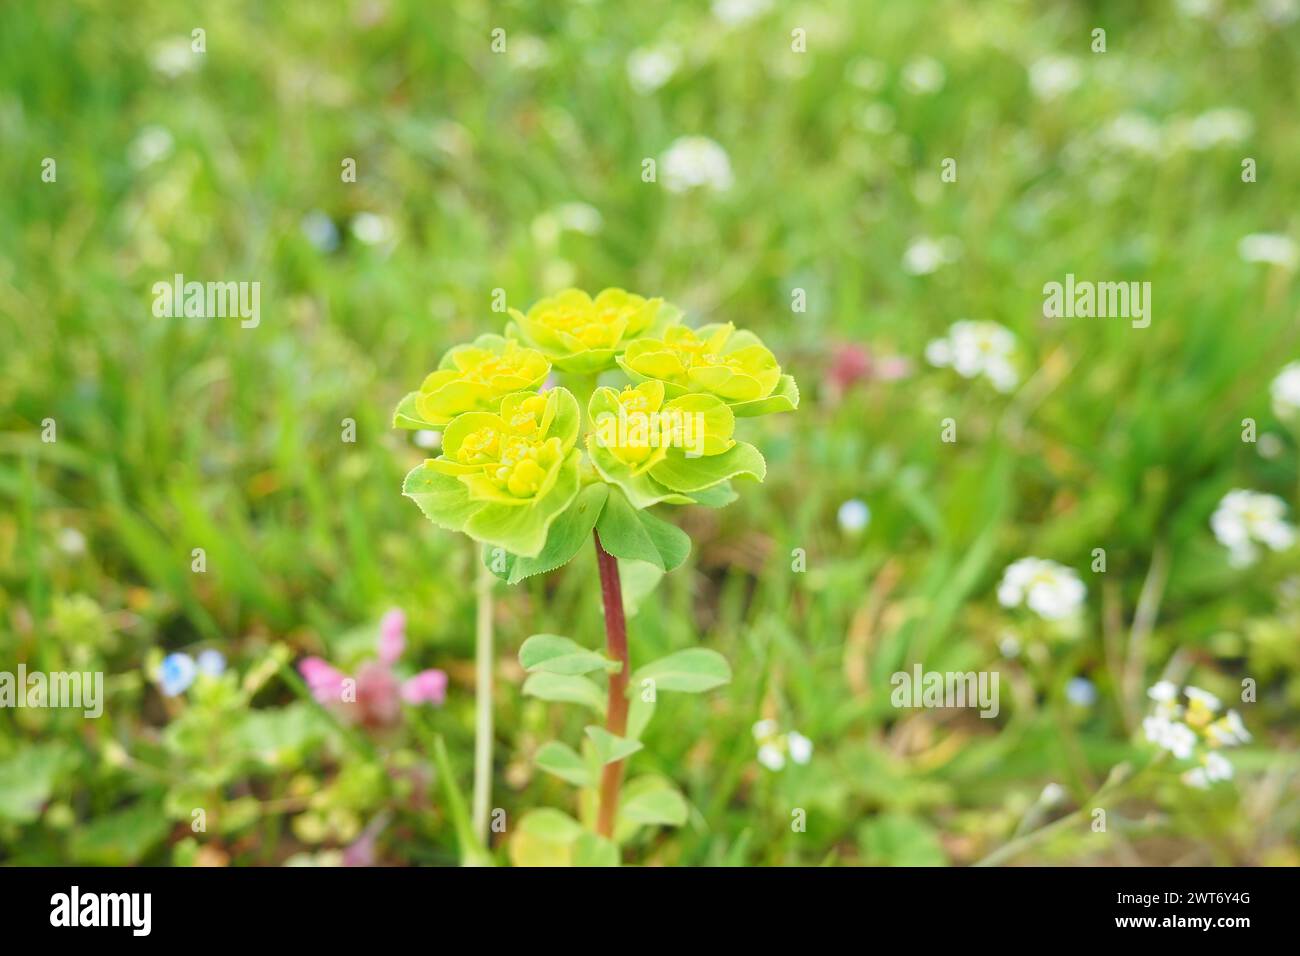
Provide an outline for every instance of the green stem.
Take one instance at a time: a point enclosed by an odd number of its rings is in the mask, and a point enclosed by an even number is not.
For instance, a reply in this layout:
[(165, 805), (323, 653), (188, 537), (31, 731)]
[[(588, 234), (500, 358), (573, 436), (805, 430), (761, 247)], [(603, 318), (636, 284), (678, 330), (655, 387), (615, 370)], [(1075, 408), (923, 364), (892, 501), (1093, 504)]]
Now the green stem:
[[(623, 737), (626, 733), (628, 709), (627, 687), (630, 662), (626, 627), (617, 559), (606, 551), (600, 541), (599, 533), (593, 530), (593, 534), (597, 556), (605, 615), (607, 656), (621, 663), (620, 670), (609, 675), (606, 724), (606, 730), (614, 736)], [(603, 768), (600, 783), (597, 831), (601, 836), (612, 839), (623, 773), (624, 760), (607, 763)]]
[(1035, 830), (1013, 839), (972, 865), (976, 867), (996, 866), (1016, 856), (1050, 836), (1076, 826), (1091, 815), (1098, 803), (1107, 798), (1112, 798), (1124, 787), (1131, 785), (1153, 768), (1162, 764), (1164, 755), (1160, 754), (1136, 771), (1127, 763), (1117, 764), (1110, 772), (1107, 779), (1097, 791), (1075, 811)]
[(475, 754), (472, 802), (473, 830), (484, 847), (488, 844), (488, 828), (491, 798), (493, 730), (493, 645), (492, 590), (493, 575), (485, 560), (478, 560), (476, 587), (476, 643)]

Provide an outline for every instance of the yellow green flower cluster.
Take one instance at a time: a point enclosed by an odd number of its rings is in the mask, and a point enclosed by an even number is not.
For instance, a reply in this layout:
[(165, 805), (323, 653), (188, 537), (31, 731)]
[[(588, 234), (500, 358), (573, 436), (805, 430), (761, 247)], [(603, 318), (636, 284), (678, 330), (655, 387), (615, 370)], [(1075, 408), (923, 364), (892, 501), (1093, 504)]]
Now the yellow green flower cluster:
[[(728, 323), (691, 328), (681, 323), (682, 311), (659, 298), (647, 298), (618, 289), (606, 289), (593, 297), (576, 288), (539, 300), (524, 313), (514, 309), (504, 336), (485, 335), (448, 351), (418, 389), (404, 397), (393, 418), (397, 427), (442, 430), (441, 454), (411, 471), (403, 488), (433, 522), (524, 558), (536, 558), (546, 547), (551, 529), (563, 516), (597, 526), (611, 496), (619, 493), (636, 512), (660, 502), (722, 506), (736, 497), (730, 483), (737, 478), (763, 479), (767, 466), (756, 448), (734, 437), (736, 418), (797, 409), (798, 387), (759, 338)], [(620, 387), (599, 384), (600, 376), (620, 370), (632, 381)], [(588, 496), (579, 494), (594, 485), (609, 486)]]

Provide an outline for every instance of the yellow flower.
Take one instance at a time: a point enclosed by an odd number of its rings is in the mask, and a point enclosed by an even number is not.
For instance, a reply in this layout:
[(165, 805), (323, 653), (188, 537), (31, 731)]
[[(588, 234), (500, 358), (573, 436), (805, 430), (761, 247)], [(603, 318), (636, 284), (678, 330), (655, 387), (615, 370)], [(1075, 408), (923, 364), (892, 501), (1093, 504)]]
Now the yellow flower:
[(427, 463), (435, 471), (456, 477), (466, 486), (470, 500), (524, 506), (544, 496), (554, 487), (561, 467), (577, 438), (577, 404), (565, 389), (553, 389), (543, 394), (515, 393), (502, 398), (498, 412), (470, 411), (457, 416), (444, 430), (441, 456)]
[(494, 409), (506, 394), (539, 388), (551, 367), (543, 355), (514, 341), (493, 335), (483, 335), (470, 344), (453, 348), (443, 357), (438, 369), (426, 377), (415, 397), (415, 409), (423, 421), (434, 426), (445, 425), (458, 415), (466, 412)]
[(605, 289), (593, 299), (584, 291), (572, 288), (541, 300), (531, 307), (526, 314), (514, 309), (510, 310), (518, 331), (528, 343), (539, 350), (561, 370), (587, 375), (613, 367), (615, 358), (637, 336), (666, 327), (680, 318), (680, 311), (659, 298), (647, 299), (620, 289)]
[(664, 459), (672, 447), (693, 458), (722, 454), (736, 444), (733, 437), (735, 418), (730, 409), (716, 396), (689, 394), (665, 402), (665, 386), (659, 381), (647, 381), (635, 386), (627, 386), (620, 392), (606, 386), (594, 391), (587, 410), (593, 427), (588, 446), (594, 455), (599, 448), (630, 468), (632, 474), (640, 474)]
[(667, 385), (669, 394), (680, 395), (689, 392), (711, 393), (729, 404), (758, 401), (769, 397), (781, 382), (781, 369), (774, 356), (752, 332), (736, 330), (731, 323), (707, 325), (696, 331), (682, 325), (668, 328), (660, 339), (643, 339), (630, 343), (620, 363), (636, 379), (661, 381)]

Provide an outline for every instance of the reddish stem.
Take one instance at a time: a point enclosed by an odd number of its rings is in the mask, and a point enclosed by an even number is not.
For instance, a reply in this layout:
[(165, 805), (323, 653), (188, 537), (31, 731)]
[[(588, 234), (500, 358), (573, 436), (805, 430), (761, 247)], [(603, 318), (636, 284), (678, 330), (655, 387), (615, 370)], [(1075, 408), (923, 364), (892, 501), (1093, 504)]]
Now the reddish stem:
[[(628, 709), (627, 689), (629, 668), (628, 642), (617, 559), (603, 548), (598, 532), (593, 531), (599, 570), (605, 619), (607, 656), (620, 662), (622, 666), (618, 672), (609, 675), (606, 726), (607, 732), (622, 738), (626, 732)], [(612, 837), (622, 779), (624, 761), (620, 760), (603, 766), (600, 787), (597, 833), (608, 838)]]

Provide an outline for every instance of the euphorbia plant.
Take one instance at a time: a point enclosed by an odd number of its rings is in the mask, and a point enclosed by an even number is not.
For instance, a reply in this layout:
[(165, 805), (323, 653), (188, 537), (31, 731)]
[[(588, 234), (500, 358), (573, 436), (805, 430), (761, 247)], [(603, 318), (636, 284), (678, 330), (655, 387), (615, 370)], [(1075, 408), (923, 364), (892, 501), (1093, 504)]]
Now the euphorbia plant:
[[(510, 583), (563, 566), (592, 538), (596, 553), (606, 634), (604, 654), (561, 635), (537, 634), (524, 641), (519, 654), (527, 695), (588, 707), (602, 722), (588, 725), (580, 751), (556, 740), (536, 753), (538, 767), (580, 787), (578, 820), (556, 810), (532, 811), (519, 824), (512, 847), (517, 862), (618, 863), (618, 847), (643, 825), (680, 825), (686, 818), (686, 802), (669, 782), (649, 775), (623, 783), (624, 765), (640, 744), (658, 691), (700, 693), (730, 681), (730, 669), (719, 653), (699, 647), (632, 668), (618, 561), (645, 562), (662, 574), (679, 566), (689, 553), (689, 537), (649, 509), (662, 505), (724, 506), (737, 498), (732, 482), (764, 479), (767, 466), (759, 450), (735, 437), (736, 419), (793, 410), (799, 405), (797, 385), (757, 337), (728, 323), (688, 328), (679, 309), (664, 301), (610, 288), (593, 297), (571, 288), (540, 301), (525, 313), (514, 310), (504, 335), (486, 335), (450, 350), (419, 388), (402, 399), (394, 416), (397, 427), (443, 430), (441, 454), (411, 470), (402, 489), (434, 523), (483, 543), (491, 570)], [(600, 382), (607, 372), (629, 379), (615, 388)]]

